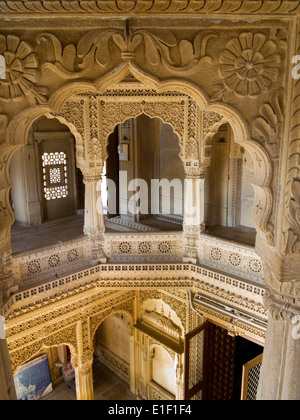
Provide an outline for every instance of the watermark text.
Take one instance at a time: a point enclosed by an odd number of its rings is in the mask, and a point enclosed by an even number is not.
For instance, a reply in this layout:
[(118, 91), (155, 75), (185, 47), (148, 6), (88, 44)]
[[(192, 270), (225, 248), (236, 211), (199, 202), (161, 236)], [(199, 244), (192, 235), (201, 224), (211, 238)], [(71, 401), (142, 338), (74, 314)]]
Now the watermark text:
[[(294, 80), (296, 80), (300, 79), (300, 59), (300, 55), (297, 55), (292, 58), (292, 64), (296, 64), (297, 65), (293, 67), (292, 72), (292, 76)], [(299, 64), (297, 64), (298, 62)]]
[(0, 55), (0, 80), (5, 80), (6, 78), (6, 61), (4, 56), (2, 55)]

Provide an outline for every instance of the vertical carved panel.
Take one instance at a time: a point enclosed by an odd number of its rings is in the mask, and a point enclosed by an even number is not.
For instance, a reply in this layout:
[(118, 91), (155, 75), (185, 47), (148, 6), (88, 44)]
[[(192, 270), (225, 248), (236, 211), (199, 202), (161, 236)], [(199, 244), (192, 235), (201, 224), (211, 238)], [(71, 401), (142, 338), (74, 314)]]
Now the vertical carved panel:
[[(292, 108), (292, 112), (289, 148), (287, 166), (287, 179), (285, 197), (285, 220), (283, 229), (284, 239), (284, 252), (291, 254), (300, 254), (300, 123), (300, 79), (294, 81), (294, 88)], [(298, 42), (298, 47), (297, 54), (300, 54), (300, 46)], [(300, 36), (300, 30), (298, 33), (298, 41)]]

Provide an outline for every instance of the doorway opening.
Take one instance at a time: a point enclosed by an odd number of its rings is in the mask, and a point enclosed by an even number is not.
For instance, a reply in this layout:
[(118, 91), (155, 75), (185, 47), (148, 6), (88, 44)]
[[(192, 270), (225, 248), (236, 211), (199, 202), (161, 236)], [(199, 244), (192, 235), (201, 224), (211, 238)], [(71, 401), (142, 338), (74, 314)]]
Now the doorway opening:
[(15, 222), (12, 228), (12, 250), (14, 254), (27, 251), (45, 246), (53, 245), (81, 237), (83, 233), (84, 193), (84, 187), (82, 173), (76, 166), (75, 139), (68, 127), (56, 120), (41, 117), (31, 127), (27, 144), (18, 149), (12, 158), (10, 168), (10, 174), (12, 182), (11, 197), (11, 202), (15, 217)]
[(251, 184), (254, 178), (254, 164), (249, 152), (234, 141), (234, 136), (229, 123), (220, 126), (217, 132), (213, 137), (211, 141), (211, 163), (206, 172), (205, 179), (205, 211), (206, 233), (226, 239), (233, 240), (248, 245), (255, 245), (256, 231), (251, 219), (251, 215), (254, 199), (254, 190)]
[[(241, 396), (243, 373), (243, 366), (252, 359), (262, 354), (263, 350), (262, 346), (246, 339), (242, 337), (229, 334), (227, 330), (208, 321), (207, 321), (185, 336), (185, 399), (214, 400), (241, 400)], [(195, 359), (194, 354), (200, 355)]]
[(177, 136), (170, 125), (163, 123), (159, 118), (151, 118), (143, 114), (135, 118), (131, 118), (116, 127), (113, 133), (109, 136), (108, 147), (108, 157), (104, 166), (102, 189), (103, 206), (106, 217), (106, 225), (107, 231), (113, 230), (128, 231), (163, 231), (182, 230), (183, 214), (183, 199), (184, 171), (183, 164), (179, 156), (180, 149)]
[(94, 363), (93, 367), (94, 389), (95, 399), (117, 400), (120, 399), (136, 399), (131, 389), (130, 377), (131, 361), (131, 354), (133, 350), (131, 339), (128, 331), (129, 327), (129, 321), (127, 316), (122, 312), (117, 312), (105, 318), (96, 331), (94, 338)]

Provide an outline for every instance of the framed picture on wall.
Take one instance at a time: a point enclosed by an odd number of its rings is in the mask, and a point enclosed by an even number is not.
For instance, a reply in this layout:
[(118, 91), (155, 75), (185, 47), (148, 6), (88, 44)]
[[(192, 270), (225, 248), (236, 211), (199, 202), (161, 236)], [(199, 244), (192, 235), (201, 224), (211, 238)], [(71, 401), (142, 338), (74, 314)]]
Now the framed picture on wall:
[(18, 400), (37, 400), (51, 392), (53, 389), (50, 376), (49, 370), (48, 359), (46, 354), (44, 354), (35, 359), (30, 361), (19, 368), (16, 373), (14, 377), (15, 387)]

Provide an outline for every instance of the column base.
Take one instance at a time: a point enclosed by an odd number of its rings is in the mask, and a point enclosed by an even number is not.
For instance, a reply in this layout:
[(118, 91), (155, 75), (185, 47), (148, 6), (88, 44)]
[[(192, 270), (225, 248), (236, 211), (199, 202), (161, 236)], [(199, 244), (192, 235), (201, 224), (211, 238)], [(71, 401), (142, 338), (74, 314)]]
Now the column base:
[(102, 257), (100, 258), (92, 259), (90, 260), (90, 264), (93, 265), (103, 264), (107, 263), (107, 259), (106, 257)]
[(188, 263), (196, 264), (198, 263), (198, 259), (193, 257), (183, 257), (182, 260), (183, 262)]

